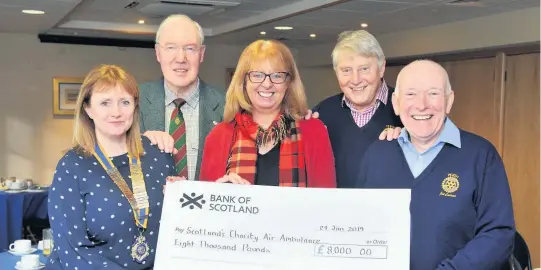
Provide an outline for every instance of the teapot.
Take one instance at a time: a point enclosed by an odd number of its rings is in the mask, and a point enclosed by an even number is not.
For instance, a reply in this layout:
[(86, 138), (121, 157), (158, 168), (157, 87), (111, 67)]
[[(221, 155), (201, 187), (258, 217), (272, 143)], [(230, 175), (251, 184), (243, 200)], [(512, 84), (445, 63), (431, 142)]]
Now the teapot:
[(25, 179), (25, 183), (27, 188), (30, 189), (34, 188), (35, 186), (32, 179)]

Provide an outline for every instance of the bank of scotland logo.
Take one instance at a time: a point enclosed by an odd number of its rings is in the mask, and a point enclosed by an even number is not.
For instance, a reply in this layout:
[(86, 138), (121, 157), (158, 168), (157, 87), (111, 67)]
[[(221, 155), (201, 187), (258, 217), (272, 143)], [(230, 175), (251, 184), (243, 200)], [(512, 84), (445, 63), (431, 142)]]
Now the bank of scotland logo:
[(189, 194), (183, 193), (183, 197), (180, 200), (181, 204), (182, 203), (181, 207), (183, 208), (189, 206), (190, 209), (195, 209), (193, 208), (198, 207), (200, 210), (204, 206), (202, 205), (206, 203), (204, 199), (203, 198), (203, 194), (199, 195), (197, 195), (194, 193)]

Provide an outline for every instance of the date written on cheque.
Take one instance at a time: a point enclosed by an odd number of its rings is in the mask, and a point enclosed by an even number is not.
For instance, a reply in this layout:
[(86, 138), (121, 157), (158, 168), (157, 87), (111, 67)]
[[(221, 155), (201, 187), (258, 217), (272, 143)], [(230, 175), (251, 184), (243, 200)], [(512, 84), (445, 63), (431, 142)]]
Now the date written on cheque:
[(360, 226), (348, 226), (344, 227), (333, 225), (323, 225), (319, 227), (320, 232), (321, 231), (325, 231), (344, 232), (362, 232), (364, 231), (364, 227)]
[(314, 255), (321, 257), (339, 257), (354, 258), (377, 259), (386, 259), (388, 246), (384, 245), (364, 245), (342, 244), (329, 244), (321, 243), (315, 245), (314, 250)]

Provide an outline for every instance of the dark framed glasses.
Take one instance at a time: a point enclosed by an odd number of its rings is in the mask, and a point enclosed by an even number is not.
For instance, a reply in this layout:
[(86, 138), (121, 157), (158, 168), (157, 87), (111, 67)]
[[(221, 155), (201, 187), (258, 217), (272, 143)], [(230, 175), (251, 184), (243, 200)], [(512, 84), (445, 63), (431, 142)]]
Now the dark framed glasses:
[(285, 82), (290, 75), (290, 73), (286, 72), (276, 72), (268, 74), (258, 71), (251, 71), (247, 73), (247, 75), (248, 79), (253, 83), (261, 83), (267, 78), (265, 77), (269, 77), (270, 81), (275, 84), (280, 84)]

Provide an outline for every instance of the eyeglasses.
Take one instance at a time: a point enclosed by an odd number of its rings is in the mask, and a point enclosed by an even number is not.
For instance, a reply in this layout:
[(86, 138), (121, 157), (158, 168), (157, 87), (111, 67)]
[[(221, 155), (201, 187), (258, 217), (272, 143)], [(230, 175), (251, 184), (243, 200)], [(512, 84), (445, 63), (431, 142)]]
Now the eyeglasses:
[(157, 44), (163, 49), (165, 53), (170, 54), (174, 54), (178, 53), (181, 48), (186, 54), (190, 55), (194, 55), (198, 53), (201, 49), (205, 47), (204, 45), (193, 45), (195, 44), (189, 45), (181, 46), (174, 44), (168, 44), (164, 46), (158, 43), (155, 44)]
[(247, 76), (252, 83), (261, 83), (265, 81), (266, 77), (269, 77), (270, 81), (275, 84), (280, 84), (285, 82), (286, 80), (290, 75), (290, 73), (286, 72), (278, 72), (267, 74), (263, 72), (255, 71), (251, 71), (247, 73)]

